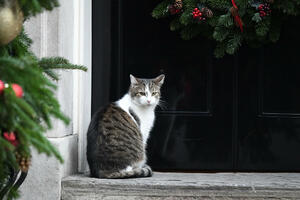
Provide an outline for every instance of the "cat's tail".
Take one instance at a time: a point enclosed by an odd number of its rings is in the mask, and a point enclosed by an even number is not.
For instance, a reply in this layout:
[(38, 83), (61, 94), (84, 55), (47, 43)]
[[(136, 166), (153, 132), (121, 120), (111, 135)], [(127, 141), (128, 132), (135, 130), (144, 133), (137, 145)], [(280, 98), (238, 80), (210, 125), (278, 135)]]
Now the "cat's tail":
[(100, 178), (116, 179), (131, 178), (137, 178), (146, 177), (150, 177), (154, 174), (149, 166), (146, 166), (142, 168), (135, 168), (129, 171), (123, 171), (108, 173), (104, 173), (100, 175)]

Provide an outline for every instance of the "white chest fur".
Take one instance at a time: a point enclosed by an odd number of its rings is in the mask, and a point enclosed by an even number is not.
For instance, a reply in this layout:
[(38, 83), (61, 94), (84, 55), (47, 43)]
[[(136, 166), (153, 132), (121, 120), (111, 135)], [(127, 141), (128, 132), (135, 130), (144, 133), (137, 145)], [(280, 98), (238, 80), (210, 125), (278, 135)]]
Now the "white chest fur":
[[(146, 144), (148, 138), (151, 130), (153, 126), (155, 118), (154, 109), (156, 107), (152, 106), (142, 107), (138, 107), (138, 106), (133, 104), (128, 94), (125, 95), (125, 96), (115, 103), (119, 106), (131, 116), (129, 112), (129, 108), (136, 114), (140, 121), (140, 130), (142, 134), (143, 138), (143, 143)], [(133, 117), (132, 117), (134, 121), (135, 121)]]
[(140, 129), (143, 136), (143, 141), (145, 145), (146, 143), (148, 138), (151, 130), (153, 126), (154, 122), (154, 110), (149, 108), (145, 108), (141, 109), (142, 108), (135, 108), (137, 109), (132, 108), (132, 109), (136, 114), (139, 117), (140, 121)]

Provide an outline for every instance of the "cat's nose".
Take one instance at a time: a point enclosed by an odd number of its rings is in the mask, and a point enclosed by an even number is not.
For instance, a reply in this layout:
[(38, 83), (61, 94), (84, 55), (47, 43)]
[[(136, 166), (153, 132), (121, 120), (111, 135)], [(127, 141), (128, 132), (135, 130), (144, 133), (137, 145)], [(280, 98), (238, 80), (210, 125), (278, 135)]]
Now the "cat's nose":
[(147, 101), (150, 105), (151, 100), (147, 100)]

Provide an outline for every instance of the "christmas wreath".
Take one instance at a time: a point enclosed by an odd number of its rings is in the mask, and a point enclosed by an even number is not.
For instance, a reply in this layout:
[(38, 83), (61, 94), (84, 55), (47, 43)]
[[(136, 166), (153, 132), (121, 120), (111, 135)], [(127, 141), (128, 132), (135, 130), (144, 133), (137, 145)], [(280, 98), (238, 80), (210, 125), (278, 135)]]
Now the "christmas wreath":
[(171, 19), (170, 26), (171, 31), (179, 30), (183, 39), (190, 39), (198, 35), (201, 35), (216, 41), (216, 45), (214, 53), (216, 57), (222, 57), (226, 54), (234, 54), (243, 43), (253, 47), (257, 47), (266, 43), (275, 42), (279, 39), (281, 28), (284, 22), (288, 17), (299, 15), (300, 9), (300, 0), (223, 0), (164, 0), (155, 7), (152, 13), (153, 18), (159, 18), (168, 17)]

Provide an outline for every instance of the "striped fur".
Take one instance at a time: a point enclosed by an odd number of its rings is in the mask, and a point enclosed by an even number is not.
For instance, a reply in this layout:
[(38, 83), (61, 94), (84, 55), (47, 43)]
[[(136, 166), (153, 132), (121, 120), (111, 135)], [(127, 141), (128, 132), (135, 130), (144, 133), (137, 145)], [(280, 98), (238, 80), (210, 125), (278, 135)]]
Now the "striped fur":
[[(137, 107), (133, 106), (125, 106), (133, 100), (129, 96), (134, 94), (129, 90), (129, 94), (116, 103), (112, 103), (98, 110), (94, 115), (91, 120), (87, 135), (87, 158), (91, 174), (92, 177), (103, 178), (126, 178), (147, 177), (152, 176), (152, 170), (146, 163), (145, 142), (152, 127), (154, 119), (154, 109), (156, 105), (155, 103), (146, 106), (140, 105)], [(144, 116), (151, 116), (152, 123), (147, 120), (150, 124), (146, 137), (144, 132), (145, 122)], [(150, 81), (152, 85), (151, 87), (156, 87), (155, 84)], [(133, 87), (133, 83), (131, 81), (131, 88)], [(151, 85), (148, 83), (147, 88)], [(142, 109), (138, 108), (143, 107)]]

